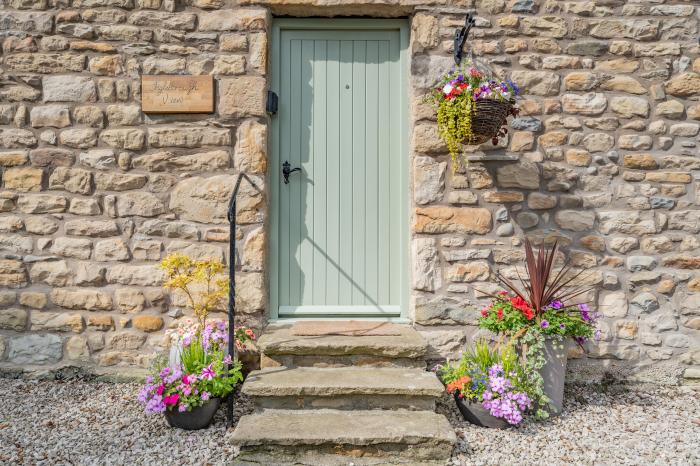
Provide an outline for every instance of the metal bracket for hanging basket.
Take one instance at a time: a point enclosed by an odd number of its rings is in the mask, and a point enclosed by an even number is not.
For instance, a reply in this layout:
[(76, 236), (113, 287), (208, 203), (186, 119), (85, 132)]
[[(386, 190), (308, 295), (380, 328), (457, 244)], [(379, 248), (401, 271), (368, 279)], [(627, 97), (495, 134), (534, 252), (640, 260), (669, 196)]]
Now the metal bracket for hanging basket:
[(463, 52), (463, 48), (468, 36), (471, 29), (475, 23), (475, 16), (467, 12), (465, 20), (465, 25), (455, 31), (454, 46), (454, 60), (457, 65), (461, 64)]

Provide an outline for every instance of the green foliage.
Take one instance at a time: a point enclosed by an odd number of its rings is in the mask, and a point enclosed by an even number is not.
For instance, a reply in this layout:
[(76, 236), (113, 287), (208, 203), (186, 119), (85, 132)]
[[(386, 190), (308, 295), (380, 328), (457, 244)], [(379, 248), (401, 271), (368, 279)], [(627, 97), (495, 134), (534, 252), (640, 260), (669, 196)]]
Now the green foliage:
[(474, 110), (474, 102), (471, 93), (464, 93), (450, 100), (444, 99), (439, 101), (437, 109), (437, 115), (438, 131), (440, 136), (446, 144), (453, 163), (453, 169), (460, 165), (461, 161), (459, 157), (461, 152), (462, 143), (472, 136), (472, 114)]

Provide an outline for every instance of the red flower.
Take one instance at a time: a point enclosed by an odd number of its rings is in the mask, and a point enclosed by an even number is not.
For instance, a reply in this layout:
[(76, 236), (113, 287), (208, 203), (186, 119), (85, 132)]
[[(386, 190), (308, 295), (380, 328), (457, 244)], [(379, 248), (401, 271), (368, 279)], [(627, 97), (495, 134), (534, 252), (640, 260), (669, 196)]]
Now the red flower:
[(514, 307), (522, 312), (528, 320), (532, 320), (534, 317), (534, 312), (525, 300), (518, 296), (517, 296), (510, 299), (510, 301), (513, 306)]
[(498, 320), (502, 320), (503, 315), (503, 311), (500, 307), (498, 310)]
[(500, 291), (498, 294), (502, 296), (507, 296), (508, 294), (508, 292), (506, 291)]
[(486, 309), (482, 309), (481, 312), (482, 317), (487, 317), (488, 315), (488, 310)]

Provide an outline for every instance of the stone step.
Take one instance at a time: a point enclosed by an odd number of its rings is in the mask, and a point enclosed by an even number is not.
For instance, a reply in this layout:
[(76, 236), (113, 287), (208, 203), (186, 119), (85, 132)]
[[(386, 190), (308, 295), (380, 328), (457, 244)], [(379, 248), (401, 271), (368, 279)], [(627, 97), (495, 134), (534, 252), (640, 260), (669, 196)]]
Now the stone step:
[(427, 344), (417, 332), (407, 325), (393, 325), (398, 334), (394, 335), (299, 335), (295, 334), (290, 323), (269, 325), (257, 342), (261, 355), (261, 367), (302, 367), (306, 366), (319, 367), (367, 366), (374, 367), (413, 367), (425, 369), (425, 358), (427, 351)]
[(456, 440), (455, 432), (444, 416), (429, 411), (355, 411), (321, 410), (300, 411), (284, 410), (266, 410), (241, 418), (232, 436), (233, 444), (241, 448), (240, 455), (233, 464), (316, 465), (329, 465), (432, 464), (446, 464)]
[(345, 409), (393, 409), (434, 410), (436, 398), (440, 397), (444, 389), (435, 374), (420, 369), (412, 368), (341, 367), (337, 368), (318, 368), (308, 367), (292, 368), (278, 367), (255, 371), (248, 375), (242, 389), (243, 393), (252, 398), (257, 406), (261, 408), (290, 409), (317, 409), (322, 408)]

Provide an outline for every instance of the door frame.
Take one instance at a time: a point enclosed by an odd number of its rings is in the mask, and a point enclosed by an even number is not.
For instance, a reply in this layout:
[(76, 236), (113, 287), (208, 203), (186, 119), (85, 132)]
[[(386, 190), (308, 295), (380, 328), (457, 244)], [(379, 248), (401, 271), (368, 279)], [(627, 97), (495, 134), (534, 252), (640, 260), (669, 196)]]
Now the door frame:
[(401, 322), (408, 322), (409, 294), (409, 210), (410, 198), (408, 178), (410, 159), (408, 137), (409, 110), (408, 106), (409, 60), (408, 52), (409, 42), (409, 24), (407, 19), (301, 18), (273, 18), (271, 30), (270, 53), (270, 70), (269, 89), (279, 95), (280, 89), (280, 42), (282, 30), (351, 30), (355, 29), (374, 30), (399, 30), (400, 50), (399, 77), (400, 81), (399, 124), (400, 129), (399, 148), (401, 156), (401, 162), (398, 168), (402, 199), (401, 218), (401, 249), (400, 280), (401, 286), (400, 317), (366, 317), (345, 314), (341, 315), (326, 314), (312, 317), (288, 317), (280, 318), (278, 314), (277, 280), (278, 260), (273, 253), (278, 247), (278, 211), (277, 198), (280, 182), (279, 155), (279, 118), (272, 115), (268, 134), (269, 162), (268, 179), (270, 183), (270, 218), (268, 234), (268, 316), (271, 321), (282, 320), (287, 321), (311, 319), (316, 320), (336, 319), (375, 320)]

